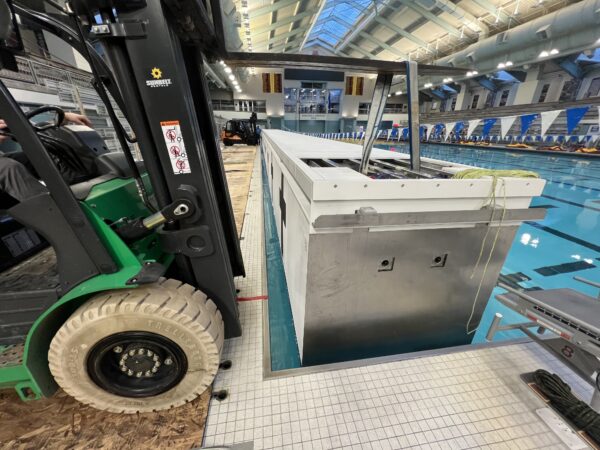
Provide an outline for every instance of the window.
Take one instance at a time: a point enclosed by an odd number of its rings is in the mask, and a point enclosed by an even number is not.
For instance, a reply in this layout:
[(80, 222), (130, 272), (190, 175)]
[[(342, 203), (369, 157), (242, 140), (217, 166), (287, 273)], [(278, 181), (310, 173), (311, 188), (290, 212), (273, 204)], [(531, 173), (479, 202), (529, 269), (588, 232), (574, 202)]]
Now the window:
[(452, 100), (450, 110), (453, 111), (455, 110), (457, 101), (457, 97), (453, 97)]
[[(324, 114), (331, 113), (338, 114), (341, 96), (341, 89), (320, 89), (316, 87), (300, 88), (285, 88), (284, 91), (285, 96), (284, 103), (285, 112), (291, 113), (310, 114)], [(319, 85), (319, 83), (312, 83), (312, 85)], [(320, 85), (324, 85), (322, 82)]]
[(326, 83), (320, 82), (301, 82), (301, 88), (314, 89), (325, 89), (326, 87)]
[(358, 113), (361, 114), (369, 114), (370, 107), (370, 103), (359, 103)]
[(475, 94), (473, 97), (471, 105), (471, 109), (476, 109), (479, 101), (479, 94)]
[(591, 82), (589, 87), (585, 95), (585, 98), (596, 97), (600, 95), (600, 77), (596, 78), (594, 78)]
[(544, 84), (542, 88), (538, 99), (538, 103), (546, 102), (545, 101), (549, 90), (550, 84), (548, 83), (546, 84)]
[(510, 91), (508, 88), (507, 90), (503, 90), (501, 96), (498, 107), (499, 106), (506, 106), (508, 99), (509, 93), (510, 95)]

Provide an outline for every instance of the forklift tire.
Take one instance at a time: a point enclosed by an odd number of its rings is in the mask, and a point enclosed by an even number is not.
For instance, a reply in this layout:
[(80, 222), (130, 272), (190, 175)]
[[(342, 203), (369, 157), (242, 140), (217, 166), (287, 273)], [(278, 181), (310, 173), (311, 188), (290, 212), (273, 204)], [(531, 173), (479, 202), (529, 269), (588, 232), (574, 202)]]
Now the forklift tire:
[(219, 366), (224, 337), (224, 326), (221, 314), (214, 303), (194, 287), (171, 279), (162, 279), (157, 283), (132, 289), (106, 291), (91, 298), (74, 312), (58, 331), (51, 342), (48, 357), (50, 369), (58, 385), (66, 392), (79, 401), (101, 410), (131, 414), (164, 410), (179, 406), (193, 400), (204, 392), (213, 381)]

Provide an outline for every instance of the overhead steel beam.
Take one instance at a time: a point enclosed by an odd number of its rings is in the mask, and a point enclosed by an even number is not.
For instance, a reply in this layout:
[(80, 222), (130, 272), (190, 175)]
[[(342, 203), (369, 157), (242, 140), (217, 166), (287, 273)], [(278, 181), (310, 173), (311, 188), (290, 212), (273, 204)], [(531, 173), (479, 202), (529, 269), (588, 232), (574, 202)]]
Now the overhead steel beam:
[[(338, 51), (341, 50), (357, 36), (360, 31), (361, 31), (372, 22), (373, 18), (376, 16), (375, 1), (366, 9), (362, 6), (351, 0), (347, 0), (344, 2), (350, 4), (354, 8), (360, 11), (365, 11), (362, 17), (355, 25), (352, 30), (349, 31), (344, 38), (336, 47)], [(383, 0), (382, 7), (386, 6), (388, 0)]]
[(254, 18), (271, 13), (272, 12), (277, 11), (286, 7), (299, 3), (300, 0), (281, 0), (266, 6), (257, 8), (248, 12), (250, 18)]
[[(322, 55), (266, 53), (251, 52), (231, 52), (223, 56), (223, 60), (231, 67), (255, 67), (286, 68), (295, 67), (357, 72), (364, 73), (380, 73), (389, 72), (398, 75), (406, 74), (406, 66), (405, 62), (372, 59), (370, 60), (358, 58)], [(464, 76), (469, 69), (452, 67), (427, 65), (419, 65), (419, 73), (424, 76), (453, 76), (457, 77)]]
[(332, 45), (325, 41), (319, 37), (315, 37), (310, 40), (307, 44), (314, 42), (322, 47), (327, 50), (335, 54), (335, 50)]
[(461, 37), (462, 33), (452, 25), (443, 19), (421, 7), (413, 0), (398, 0), (402, 3), (419, 14), (442, 28), (452, 35), (456, 37)]
[(295, 49), (300, 47), (300, 43), (299, 39), (291, 42), (285, 42), (274, 47), (270, 49), (270, 52), (284, 52), (289, 48), (290, 50)]
[(373, 36), (367, 33), (361, 31), (359, 34), (362, 37), (391, 52), (404, 59), (408, 59), (408, 55), (398, 50), (386, 43), (381, 41)]
[(306, 11), (284, 19), (276, 21), (275, 23), (252, 30), (252, 35), (256, 35), (269, 32), (284, 26), (301, 20), (306, 17), (313, 15), (315, 13), (308, 11)]
[(371, 53), (370, 53), (355, 45), (350, 42), (347, 45), (347, 46), (369, 58), (371, 59), (375, 56)]
[(288, 38), (302, 33), (303, 29), (297, 29), (290, 32), (282, 33), (269, 38), (258, 41), (253, 41), (253, 46), (260, 45), (265, 45), (272, 44), (276, 42), (279, 42)]
[(489, 33), (489, 27), (482, 21), (478, 19), (464, 8), (459, 6), (450, 0), (436, 0), (436, 4), (443, 12), (451, 15), (468, 27), (473, 32), (479, 34), (479, 40), (488, 37)]
[(350, 28), (354, 26), (354, 24), (349, 23), (337, 16), (331, 16), (319, 20), (315, 22), (315, 26), (317, 26), (321, 24), (330, 20), (332, 20), (336, 22), (345, 27)]
[(204, 64), (204, 68), (205, 70), (217, 85), (219, 88), (224, 89), (228, 88), (228, 85), (222, 81), (222, 80), (209, 64), (208, 65), (205, 61)]
[(513, 16), (507, 13), (501, 9), (497, 7), (488, 0), (473, 0), (474, 2), (494, 16), (499, 16), (504, 23), (509, 19), (513, 19), (516, 23), (520, 23)]
[(403, 29), (386, 19), (380, 16), (375, 16), (374, 20), (394, 31), (398, 34), (410, 40), (426, 50), (427, 51), (432, 52), (428, 49), (429, 43), (426, 42)]
[(370, 157), (375, 139), (377, 134), (377, 130), (382, 118), (394, 74), (388, 73), (383, 74), (379, 73), (377, 77), (369, 113), (362, 152), (362, 158), (360, 164), (360, 172), (368, 176)]

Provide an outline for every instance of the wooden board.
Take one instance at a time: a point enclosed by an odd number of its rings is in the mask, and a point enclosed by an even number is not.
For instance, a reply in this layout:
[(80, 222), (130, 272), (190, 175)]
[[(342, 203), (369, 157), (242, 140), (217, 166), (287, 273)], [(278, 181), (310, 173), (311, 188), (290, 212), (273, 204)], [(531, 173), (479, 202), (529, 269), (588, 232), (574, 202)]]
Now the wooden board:
[(242, 226), (245, 213), (249, 190), (256, 152), (256, 146), (251, 146), (233, 145), (235, 146), (225, 147), (222, 152), (226, 174), (228, 182), (230, 195), (232, 200), (233, 207), (238, 234), (241, 235)]
[[(27, 403), (22, 402), (13, 390), (0, 390), (0, 449), (87, 449), (91, 448), (114, 449), (147, 449), (151, 448), (188, 449), (201, 446), (211, 392), (206, 392), (199, 398), (185, 406), (164, 412), (135, 415), (125, 415), (102, 412), (81, 404), (60, 391), (51, 398)], [(238, 231), (241, 234), (256, 151), (256, 147), (234, 146), (223, 149), (223, 158)]]

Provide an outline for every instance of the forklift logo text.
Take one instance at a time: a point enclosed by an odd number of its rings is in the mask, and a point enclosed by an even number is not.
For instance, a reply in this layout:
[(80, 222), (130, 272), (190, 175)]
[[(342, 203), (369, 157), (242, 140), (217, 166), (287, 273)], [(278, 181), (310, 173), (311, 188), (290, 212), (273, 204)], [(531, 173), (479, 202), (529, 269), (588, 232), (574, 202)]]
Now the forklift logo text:
[(170, 78), (166, 79), (162, 79), (163, 75), (161, 68), (153, 67), (150, 72), (150, 74), (153, 79), (149, 80), (146, 80), (146, 85), (153, 88), (156, 87), (165, 87), (169, 86), (173, 83)]

